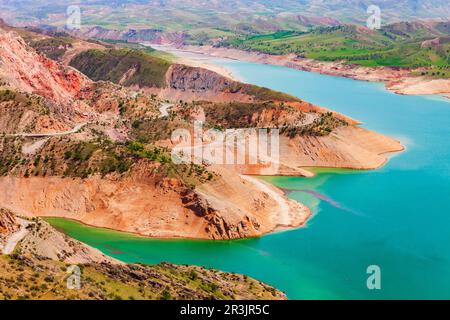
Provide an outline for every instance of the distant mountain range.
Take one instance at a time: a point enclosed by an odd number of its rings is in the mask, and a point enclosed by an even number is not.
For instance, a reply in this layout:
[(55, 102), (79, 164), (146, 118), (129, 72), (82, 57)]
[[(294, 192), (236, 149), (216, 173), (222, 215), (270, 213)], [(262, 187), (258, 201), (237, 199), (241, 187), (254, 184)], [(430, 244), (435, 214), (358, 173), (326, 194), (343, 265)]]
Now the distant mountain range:
[[(86, 25), (97, 25), (122, 29), (130, 27), (160, 28), (166, 31), (193, 30), (200, 30), (204, 28), (212, 28), (221, 32), (232, 31), (254, 31), (303, 30), (309, 26), (322, 25), (334, 25), (340, 22), (347, 23), (365, 23), (368, 17), (367, 8), (371, 5), (378, 5), (381, 10), (382, 23), (389, 23), (410, 20), (437, 18), (448, 18), (450, 14), (450, 6), (448, 0), (274, 0), (232, 0), (226, 1), (210, 0), (206, 1), (190, 0), (113, 0), (109, 1), (101, 0), (77, 1), (82, 9), (82, 23)], [(48, 0), (37, 1), (29, 0), (2, 0), (0, 4), (0, 16), (9, 22), (24, 24), (36, 24), (65, 25), (65, 15), (67, 7), (74, 4), (71, 0), (52, 1)]]

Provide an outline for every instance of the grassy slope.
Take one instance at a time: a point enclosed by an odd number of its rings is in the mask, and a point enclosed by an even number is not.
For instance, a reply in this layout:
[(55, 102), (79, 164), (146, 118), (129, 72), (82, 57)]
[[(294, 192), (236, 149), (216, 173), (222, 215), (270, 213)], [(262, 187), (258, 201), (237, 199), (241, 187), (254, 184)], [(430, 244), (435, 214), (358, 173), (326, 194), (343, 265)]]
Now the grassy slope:
[(245, 276), (191, 266), (177, 266), (169, 264), (163, 264), (151, 266), (133, 265), (116, 266), (104, 264), (81, 265), (81, 290), (71, 290), (67, 288), (67, 264), (50, 260), (33, 258), (14, 254), (10, 256), (0, 255), (0, 299), (35, 299), (39, 300), (58, 299), (76, 299), (125, 300), (146, 299), (151, 300), (190, 299), (267, 299), (282, 298), (282, 295), (273, 288)]
[[(300, 56), (325, 61), (336, 61), (345, 60), (349, 63), (367, 66), (427, 67), (432, 67), (438, 76), (449, 76), (450, 50), (450, 33), (446, 24), (442, 24), (437, 28), (430, 29), (416, 25), (412, 28), (407, 24), (399, 24), (386, 27), (378, 31), (365, 30), (352, 26), (346, 26), (323, 28), (319, 28), (312, 31), (303, 33), (295, 32), (278, 32), (270, 34), (245, 37), (237, 37), (224, 41), (221, 45), (235, 47), (246, 50), (252, 50), (272, 54), (285, 54), (294, 53)], [(441, 37), (441, 43), (427, 48), (421, 46), (423, 41), (433, 39), (437, 37)]]
[(65, 54), (66, 50), (72, 46), (73, 39), (69, 37), (56, 37), (52, 38), (47, 38), (35, 40), (30, 42), (31, 46), (36, 49), (37, 52), (45, 55), (49, 58), (53, 60), (59, 60)]
[(164, 83), (165, 75), (170, 65), (168, 61), (151, 55), (142, 50), (126, 49), (120, 49), (118, 50), (112, 49), (107, 51), (93, 50), (89, 50), (81, 53), (74, 58), (69, 64), (74, 67), (95, 81), (102, 80), (110, 81), (115, 83), (119, 83), (125, 74), (130, 70), (137, 70), (121, 84), (128, 86), (137, 85), (141, 87), (163, 87)]
[(113, 40), (103, 39), (101, 40), (97, 40), (101, 43), (103, 43), (107, 45), (112, 45), (115, 47), (113, 48), (130, 49), (139, 50), (144, 52), (147, 54), (151, 55), (153, 57), (159, 58), (165, 60), (169, 62), (173, 62), (177, 59), (175, 55), (162, 51), (157, 50), (152, 48), (153, 47), (148, 46), (138, 43), (123, 41), (117, 40)]

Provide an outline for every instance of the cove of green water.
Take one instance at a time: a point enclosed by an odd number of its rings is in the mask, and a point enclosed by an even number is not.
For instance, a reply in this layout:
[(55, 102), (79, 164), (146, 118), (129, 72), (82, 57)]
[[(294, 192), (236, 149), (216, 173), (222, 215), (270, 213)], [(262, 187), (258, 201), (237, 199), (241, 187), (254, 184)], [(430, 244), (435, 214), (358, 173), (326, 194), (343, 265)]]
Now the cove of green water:
[[(365, 127), (400, 139), (406, 147), (406, 151), (393, 156), (383, 168), (373, 171), (359, 171), (328, 169), (317, 169), (315, 178), (279, 177), (265, 177), (261, 178), (287, 190), (289, 197), (305, 203), (313, 209), (314, 215), (304, 228), (268, 235), (258, 239), (230, 241), (152, 240), (107, 230), (91, 228), (72, 221), (60, 219), (48, 219), (52, 224), (62, 229), (69, 235), (101, 250), (107, 254), (127, 262), (157, 263), (163, 261), (184, 264), (193, 264), (247, 274), (266, 282), (286, 292), (290, 299), (450, 299), (450, 103), (441, 97), (403, 96), (386, 91), (381, 84), (356, 81), (278, 67), (233, 61), (215, 60), (214, 62), (230, 68), (245, 81), (295, 95), (315, 104), (328, 107), (364, 122)], [(381, 290), (368, 290), (366, 284), (368, 265), (378, 265), (381, 269)]]

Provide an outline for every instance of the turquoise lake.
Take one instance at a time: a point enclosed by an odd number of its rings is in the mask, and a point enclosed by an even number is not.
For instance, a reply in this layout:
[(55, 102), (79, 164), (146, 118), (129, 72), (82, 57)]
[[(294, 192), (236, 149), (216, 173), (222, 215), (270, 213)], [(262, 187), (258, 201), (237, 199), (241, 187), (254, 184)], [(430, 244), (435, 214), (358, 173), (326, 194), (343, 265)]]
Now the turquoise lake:
[[(310, 206), (315, 214), (305, 228), (267, 235), (258, 239), (232, 241), (152, 240), (112, 231), (87, 227), (74, 222), (60, 219), (49, 219), (53, 224), (72, 236), (126, 262), (156, 263), (166, 261), (182, 264), (193, 264), (246, 274), (266, 282), (287, 293), (290, 299), (450, 299), (450, 102), (439, 96), (401, 96), (387, 91), (382, 84), (357, 81), (273, 66), (226, 60), (213, 61), (229, 68), (247, 82), (292, 94), (312, 103), (338, 111), (363, 122), (365, 127), (399, 139), (406, 147), (406, 151), (394, 155), (383, 168), (373, 171), (361, 171), (317, 169), (317, 176), (311, 179), (286, 177), (264, 178), (276, 185), (293, 190), (289, 196)], [(369, 265), (378, 265), (381, 269), (381, 290), (368, 290), (366, 285), (367, 275), (366, 270)]]

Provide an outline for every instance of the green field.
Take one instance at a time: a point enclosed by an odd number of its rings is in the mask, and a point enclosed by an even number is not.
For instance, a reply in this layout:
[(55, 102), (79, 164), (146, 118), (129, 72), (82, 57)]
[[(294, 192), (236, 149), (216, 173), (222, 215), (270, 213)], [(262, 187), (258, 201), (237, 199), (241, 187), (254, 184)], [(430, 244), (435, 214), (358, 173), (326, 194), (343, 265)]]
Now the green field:
[[(227, 39), (221, 42), (218, 46), (232, 47), (271, 54), (295, 54), (301, 57), (325, 61), (344, 61), (348, 63), (366, 66), (390, 66), (415, 68), (420, 67), (427, 67), (431, 68), (429, 75), (449, 77), (450, 49), (449, 23), (436, 23), (433, 27), (412, 23), (401, 23), (393, 25), (387, 26), (377, 31), (373, 31), (355, 26), (322, 27), (309, 32), (301, 32), (285, 31), (262, 35), (250, 36), (239, 36)], [(433, 39), (439, 39), (439, 43), (428, 44), (425, 42)]]

